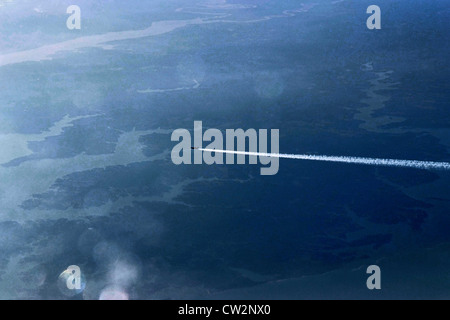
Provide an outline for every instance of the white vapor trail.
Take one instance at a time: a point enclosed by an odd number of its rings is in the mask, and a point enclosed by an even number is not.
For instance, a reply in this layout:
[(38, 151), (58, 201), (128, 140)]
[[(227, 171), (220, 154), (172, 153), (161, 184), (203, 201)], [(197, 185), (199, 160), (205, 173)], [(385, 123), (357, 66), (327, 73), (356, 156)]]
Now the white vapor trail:
[(450, 170), (450, 162), (433, 162), (429, 161), (407, 160), (372, 158), (360, 157), (338, 156), (312, 155), (279, 154), (273, 153), (264, 153), (240, 151), (220, 150), (203, 148), (199, 148), (196, 150), (207, 152), (213, 152), (227, 154), (243, 155), (248, 156), (282, 158), (289, 159), (315, 161), (331, 162), (377, 166), (379, 166), (413, 168), (427, 170)]

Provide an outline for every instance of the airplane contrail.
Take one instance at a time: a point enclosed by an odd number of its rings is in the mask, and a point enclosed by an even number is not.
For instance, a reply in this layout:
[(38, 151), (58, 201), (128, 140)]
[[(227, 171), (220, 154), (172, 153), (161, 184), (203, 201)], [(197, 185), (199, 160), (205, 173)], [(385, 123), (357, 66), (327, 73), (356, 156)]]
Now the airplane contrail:
[(374, 158), (360, 157), (338, 156), (312, 155), (281, 154), (277, 153), (265, 153), (241, 151), (222, 150), (202, 148), (192, 148), (200, 151), (239, 155), (263, 157), (267, 157), (291, 159), (299, 160), (316, 161), (342, 163), (367, 165), (376, 166), (397, 167), (412, 168), (426, 170), (450, 170), (450, 162), (436, 162), (428, 161), (408, 160), (388, 159)]

